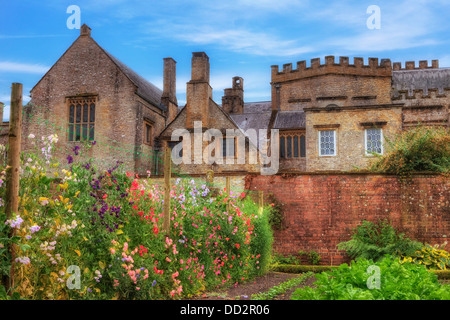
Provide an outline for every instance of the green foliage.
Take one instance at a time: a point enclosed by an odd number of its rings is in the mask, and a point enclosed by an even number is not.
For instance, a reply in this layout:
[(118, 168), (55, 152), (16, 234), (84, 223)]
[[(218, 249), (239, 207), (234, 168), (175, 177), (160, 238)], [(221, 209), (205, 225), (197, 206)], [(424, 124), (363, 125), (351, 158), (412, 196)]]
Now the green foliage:
[(271, 300), (275, 298), (277, 296), (295, 287), (300, 285), (313, 275), (313, 272), (308, 272), (306, 273), (301, 275), (297, 277), (291, 279), (271, 288), (268, 291), (252, 295), (251, 298), (253, 300)]
[(408, 262), (425, 265), (428, 269), (441, 270), (447, 270), (447, 268), (450, 268), (450, 253), (441, 248), (445, 245), (440, 246), (438, 245), (432, 246), (426, 243), (421, 249), (417, 251), (413, 254), (409, 256), (405, 255), (401, 257), (403, 258), (402, 262)]
[[(164, 188), (149, 179), (139, 179), (132, 173), (127, 172), (119, 162), (114, 167), (101, 171), (89, 159), (80, 157), (83, 149), (75, 147), (67, 156), (69, 170), (63, 169), (49, 153), (58, 138), (54, 135), (34, 140), (37, 150), (22, 157), (22, 166), (19, 213), (7, 220), (4, 211), (4, 206), (0, 206), (0, 271), (7, 273), (10, 266), (10, 258), (7, 248), (12, 240), (16, 243), (16, 292), (25, 299), (179, 299), (193, 296), (205, 291), (247, 281), (253, 277), (262, 274), (269, 268), (272, 240), (272, 230), (268, 222), (269, 205), (260, 214), (257, 205), (243, 195), (229, 195), (221, 190), (213, 194), (206, 185), (201, 185), (190, 179), (178, 179), (171, 189), (170, 228), (166, 233), (163, 229)], [(69, 288), (66, 283), (76, 272), (70, 270), (74, 266), (79, 269), (80, 288)], [(14, 227), (17, 237), (9, 239), (8, 232)], [(42, 142), (46, 147), (41, 149)]]
[[(253, 221), (254, 227), (254, 232), (255, 236), (250, 240), (250, 246), (252, 255), (259, 256), (258, 268), (253, 269), (252, 275), (258, 276), (264, 274), (269, 270), (272, 257), (272, 245), (274, 240), (273, 233), (269, 221), (271, 210), (271, 206), (265, 206), (261, 215), (256, 215), (256, 217)], [(258, 205), (249, 198), (246, 197), (242, 204), (242, 209), (246, 212), (258, 212)]]
[(426, 171), (437, 172), (447, 174), (450, 172), (450, 129), (442, 127), (435, 127), (429, 128), (422, 126), (417, 127), (403, 132), (392, 140), (386, 139), (385, 151), (384, 155), (378, 155), (375, 161), (368, 168), (369, 171), (390, 173), (400, 175), (404, 175), (413, 172), (422, 172)]
[(0, 285), (0, 300), (23, 300), (18, 292), (14, 292), (10, 295), (8, 295), (4, 286)]
[(279, 202), (275, 197), (273, 193), (268, 193), (267, 198), (268, 202), (270, 202), (271, 208), (269, 211), (268, 216), (268, 220), (273, 229), (278, 230), (282, 229), (283, 216), (283, 212), (282, 203)]
[[(317, 280), (314, 284), (314, 287), (306, 287), (297, 289), (290, 298), (294, 300), (446, 300), (450, 299), (450, 286), (441, 284), (434, 273), (430, 272), (422, 265), (417, 265), (409, 263), (400, 263), (399, 259), (388, 255), (377, 262), (362, 258), (357, 261), (352, 261), (351, 265), (343, 264), (329, 272), (324, 272), (315, 275)], [(369, 267), (378, 266), (380, 284), (379, 288), (369, 285), (377, 274), (370, 271)]]
[(338, 250), (346, 250), (346, 253), (353, 259), (358, 259), (362, 258), (369, 259), (376, 261), (380, 259), (387, 254), (400, 256), (401, 255), (410, 255), (421, 248), (422, 244), (408, 238), (403, 234), (398, 232), (391, 226), (387, 220), (381, 220), (376, 223), (364, 220), (361, 225), (356, 228), (350, 240), (349, 241), (338, 243)]
[(336, 268), (336, 266), (314, 265), (303, 265), (283, 264), (279, 264), (273, 267), (273, 271), (287, 273), (302, 273), (311, 271), (314, 272), (330, 271), (332, 268)]
[(289, 264), (296, 265), (301, 264), (301, 261), (298, 256), (290, 255), (284, 255), (277, 253), (276, 252), (273, 256), (273, 260), (272, 263), (273, 265), (284, 264)]
[(319, 254), (315, 251), (313, 250), (311, 251), (299, 251), (299, 255), (301, 256), (305, 256), (310, 264), (313, 265), (319, 265), (321, 258)]

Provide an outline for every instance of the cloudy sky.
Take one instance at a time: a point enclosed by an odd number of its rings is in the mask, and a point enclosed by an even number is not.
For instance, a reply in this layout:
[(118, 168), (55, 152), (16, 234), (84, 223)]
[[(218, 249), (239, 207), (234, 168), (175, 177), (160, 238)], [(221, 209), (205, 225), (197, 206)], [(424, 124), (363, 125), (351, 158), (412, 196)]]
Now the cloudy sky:
[[(48, 0), (44, 1), (24, 0), (0, 0), (0, 101), (6, 104), (4, 118), (8, 120), (11, 82), (21, 82), (24, 87), (24, 102), (29, 101), (29, 91), (79, 35), (79, 30), (67, 28), (67, 21), (72, 15), (66, 9), (73, 4), (80, 8), (81, 20), (92, 28), (92, 36), (100, 45), (149, 81), (162, 88), (163, 57), (173, 57), (177, 62), (177, 95), (180, 106), (185, 102), (186, 83), (190, 77), (190, 61), (192, 52), (205, 51), (211, 59), (211, 82), (214, 100), (220, 104), (224, 89), (231, 86), (231, 77), (238, 76), (244, 77), (244, 98), (246, 102), (270, 100), (270, 66), (288, 63), (320, 57), (323, 63), (325, 55), (358, 57), (363, 57), (367, 63), (368, 57), (388, 58), (395, 62), (440, 59), (440, 67), (450, 67), (450, 0), (392, 1), (338, 0), (334, 1), (304, 0), (235, 0), (223, 1), (201, 0), (180, 1), (176, 0)], [(374, 14), (366, 9), (373, 4), (380, 8), (380, 29), (368, 28), (367, 21)]]

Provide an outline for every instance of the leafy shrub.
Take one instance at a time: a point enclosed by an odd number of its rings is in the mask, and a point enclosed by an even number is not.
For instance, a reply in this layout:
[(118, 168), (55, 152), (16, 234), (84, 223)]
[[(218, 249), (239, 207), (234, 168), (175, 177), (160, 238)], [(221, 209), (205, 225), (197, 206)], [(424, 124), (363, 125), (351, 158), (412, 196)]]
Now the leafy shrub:
[(275, 197), (273, 193), (268, 193), (267, 198), (268, 202), (270, 202), (272, 207), (269, 212), (268, 215), (268, 220), (273, 229), (278, 230), (282, 229), (283, 216), (283, 212), (282, 203), (279, 202)]
[(450, 173), (450, 129), (442, 127), (435, 127), (429, 128), (422, 126), (405, 131), (392, 140), (386, 139), (385, 155), (378, 155), (375, 161), (369, 166), (368, 170), (375, 172), (385, 172), (400, 175), (404, 175), (413, 172), (420, 172), (427, 171), (443, 173)]
[(403, 259), (402, 262), (408, 262), (412, 263), (425, 265), (428, 269), (447, 270), (450, 266), (450, 253), (444, 250), (437, 245), (433, 246), (429, 245), (430, 244), (426, 244), (420, 249), (422, 250), (416, 251), (412, 256), (402, 256)]
[[(127, 172), (119, 162), (108, 170), (100, 171), (89, 161), (78, 162), (77, 157), (82, 154), (80, 148), (75, 147), (67, 157), (68, 170), (64, 169), (51, 157), (50, 149), (57, 140), (56, 135), (35, 140), (37, 151), (23, 156), (19, 213), (7, 221), (3, 213), (4, 207), (0, 206), (1, 221), (0, 248), (6, 248), (5, 242), (10, 228), (15, 228), (18, 239), (18, 249), (16, 253), (16, 292), (26, 299), (178, 299), (195, 295), (205, 290), (218, 288), (246, 281), (268, 269), (272, 236), (267, 216), (270, 208), (265, 208), (260, 216), (256, 205), (241, 195), (229, 195), (222, 191), (212, 194), (206, 185), (200, 185), (189, 179), (178, 179), (171, 189), (171, 211), (170, 231), (162, 231), (164, 188), (146, 179), (137, 179), (136, 175)], [(8, 269), (8, 250), (1, 250), (0, 260), (2, 268)], [(72, 277), (76, 272), (73, 267), (78, 270), (81, 280), (78, 288)], [(41, 149), (42, 142), (46, 147)]]
[(328, 271), (334, 268), (336, 268), (336, 266), (316, 265), (298, 265), (284, 264), (281, 264), (274, 266), (273, 271), (279, 272), (290, 273), (302, 273), (311, 271), (312, 272), (317, 272)]
[[(310, 287), (299, 288), (292, 294), (291, 299), (296, 300), (446, 300), (450, 299), (450, 286), (446, 285), (440, 284), (435, 274), (428, 271), (423, 265), (419, 265), (408, 263), (400, 263), (399, 259), (391, 256), (386, 256), (378, 262), (362, 258), (357, 261), (352, 261), (350, 266), (347, 264), (343, 264), (329, 272), (324, 272), (315, 275), (317, 280), (314, 284), (314, 288)], [(379, 289), (370, 285), (374, 275), (369, 268), (374, 266), (379, 267), (380, 283)]]
[(299, 251), (299, 255), (301, 256), (305, 256), (310, 264), (313, 265), (317, 265), (320, 263), (321, 259), (320, 255), (315, 251), (313, 250), (308, 252), (306, 251)]
[(290, 255), (284, 255), (277, 253), (276, 252), (273, 256), (273, 262), (272, 260), (273, 265), (284, 264), (289, 264), (296, 265), (301, 264), (301, 261), (298, 256)]
[(386, 254), (395, 255), (410, 255), (421, 248), (422, 244), (406, 237), (391, 226), (387, 220), (381, 220), (376, 223), (364, 220), (355, 230), (349, 241), (338, 243), (338, 250), (346, 250), (346, 253), (353, 259), (358, 259), (362, 258), (369, 259), (376, 261), (380, 259)]

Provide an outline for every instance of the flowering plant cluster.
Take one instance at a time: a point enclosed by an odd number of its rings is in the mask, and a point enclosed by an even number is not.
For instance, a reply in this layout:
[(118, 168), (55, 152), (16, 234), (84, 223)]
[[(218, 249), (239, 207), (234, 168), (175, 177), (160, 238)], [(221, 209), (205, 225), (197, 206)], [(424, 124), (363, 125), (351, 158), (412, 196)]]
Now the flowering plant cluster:
[(206, 185), (190, 179), (177, 179), (170, 191), (170, 230), (163, 230), (164, 188), (147, 177), (142, 179), (133, 173), (127, 172), (119, 161), (109, 170), (100, 170), (91, 162), (81, 157), (83, 150), (77, 146), (66, 156), (68, 169), (62, 169), (51, 154), (58, 137), (53, 136), (35, 140), (37, 152), (23, 156), (19, 212), (8, 221), (0, 210), (0, 253), (3, 274), (7, 273), (8, 252), (6, 236), (11, 228), (15, 228), (17, 247), (16, 258), (16, 290), (22, 297), (30, 299), (177, 299), (197, 295), (203, 291), (236, 284), (250, 279), (267, 271), (270, 259), (272, 235), (268, 219), (270, 205), (260, 214), (256, 204), (244, 194), (234, 194), (225, 190), (212, 190)]

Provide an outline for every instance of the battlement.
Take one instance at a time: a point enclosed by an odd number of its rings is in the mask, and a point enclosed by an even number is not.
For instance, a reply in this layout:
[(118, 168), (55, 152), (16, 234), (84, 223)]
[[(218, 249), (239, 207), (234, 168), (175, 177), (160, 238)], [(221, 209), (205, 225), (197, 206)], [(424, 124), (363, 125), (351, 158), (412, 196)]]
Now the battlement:
[(428, 65), (428, 61), (426, 60), (421, 60), (418, 67), (415, 66), (415, 61), (407, 61), (405, 62), (405, 66), (406, 67), (402, 68), (401, 62), (397, 62), (393, 63), (393, 70), (396, 71), (408, 70), (429, 69), (438, 69), (439, 67), (439, 60), (433, 60), (431, 61), (431, 65)]
[(283, 64), (283, 68), (280, 72), (278, 64), (271, 66), (272, 70), (272, 82), (284, 81), (317, 76), (328, 74), (358, 75), (367, 76), (391, 76), (392, 72), (392, 67), (390, 59), (381, 59), (379, 63), (379, 58), (369, 58), (367, 66), (364, 63), (364, 59), (360, 57), (353, 58), (353, 64), (350, 64), (349, 57), (339, 57), (339, 63), (336, 63), (334, 56), (325, 56), (325, 64), (321, 64), (320, 58), (311, 59), (311, 64), (308, 68), (305, 60), (297, 62), (296, 70), (292, 68), (292, 63)]

